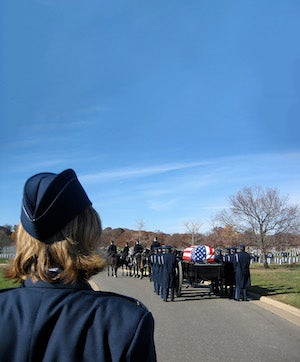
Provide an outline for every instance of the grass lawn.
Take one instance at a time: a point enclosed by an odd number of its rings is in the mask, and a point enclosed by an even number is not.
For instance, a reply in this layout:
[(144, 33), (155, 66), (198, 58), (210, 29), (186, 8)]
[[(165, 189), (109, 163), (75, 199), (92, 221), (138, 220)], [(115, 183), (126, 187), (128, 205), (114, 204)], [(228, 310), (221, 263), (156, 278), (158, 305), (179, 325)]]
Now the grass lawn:
[(293, 265), (270, 265), (268, 269), (265, 269), (262, 265), (252, 264), (250, 269), (251, 279), (251, 291), (263, 296), (268, 296), (278, 301), (300, 308), (300, 263)]
[(3, 275), (3, 268), (2, 266), (8, 262), (8, 261), (9, 260), (0, 258), (0, 289), (10, 288), (14, 288), (19, 286), (19, 284), (14, 282), (10, 280), (6, 280)]
[(8, 280), (6, 280), (3, 276), (3, 271), (1, 267), (0, 268), (0, 289), (10, 288), (14, 288), (18, 286), (20, 284), (16, 284), (15, 282)]

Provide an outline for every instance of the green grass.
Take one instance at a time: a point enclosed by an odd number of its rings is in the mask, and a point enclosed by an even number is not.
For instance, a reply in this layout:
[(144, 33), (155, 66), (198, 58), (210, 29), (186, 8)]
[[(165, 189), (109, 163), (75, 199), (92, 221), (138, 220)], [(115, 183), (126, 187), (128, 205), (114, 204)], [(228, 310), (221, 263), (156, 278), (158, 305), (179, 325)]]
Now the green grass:
[(19, 283), (15, 283), (14, 281), (5, 279), (3, 275), (3, 265), (7, 263), (8, 261), (8, 259), (6, 259), (0, 258), (0, 289), (11, 288), (15, 288), (19, 286)]
[(0, 267), (0, 289), (11, 288), (15, 288), (20, 284), (15, 283), (15, 282), (10, 280), (6, 280), (3, 275), (3, 268)]
[(5, 263), (9, 262), (8, 261), (8, 259), (0, 258), (0, 264)]
[(271, 265), (266, 270), (262, 265), (252, 264), (250, 269), (251, 277), (251, 288), (249, 290), (262, 296), (267, 296), (284, 303), (300, 308), (300, 263), (293, 265)]

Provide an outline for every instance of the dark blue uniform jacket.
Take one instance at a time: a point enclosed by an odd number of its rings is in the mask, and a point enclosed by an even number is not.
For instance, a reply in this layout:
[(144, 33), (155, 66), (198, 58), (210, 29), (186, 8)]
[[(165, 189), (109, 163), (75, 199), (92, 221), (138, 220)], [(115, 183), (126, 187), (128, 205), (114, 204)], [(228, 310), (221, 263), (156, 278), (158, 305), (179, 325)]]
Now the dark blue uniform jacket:
[(236, 260), (236, 269), (235, 267), (236, 273), (236, 284), (239, 288), (243, 289), (251, 286), (250, 277), (250, 264), (251, 258), (250, 256), (247, 252), (243, 251), (239, 251), (241, 252), (237, 253)]
[(50, 284), (42, 282), (32, 283), (29, 279), (22, 287), (0, 291), (0, 362), (11, 361), (21, 362), (44, 361), (56, 361), (60, 362), (69, 361), (156, 361), (155, 349), (153, 339), (153, 327), (154, 323), (152, 315), (141, 303), (134, 299), (109, 292), (96, 292), (92, 290), (88, 283), (74, 285)]
[(161, 280), (161, 285), (166, 288), (173, 286), (175, 281), (175, 266), (176, 258), (174, 254), (168, 252), (162, 255), (163, 260), (163, 264), (161, 270), (161, 276), (160, 274)]

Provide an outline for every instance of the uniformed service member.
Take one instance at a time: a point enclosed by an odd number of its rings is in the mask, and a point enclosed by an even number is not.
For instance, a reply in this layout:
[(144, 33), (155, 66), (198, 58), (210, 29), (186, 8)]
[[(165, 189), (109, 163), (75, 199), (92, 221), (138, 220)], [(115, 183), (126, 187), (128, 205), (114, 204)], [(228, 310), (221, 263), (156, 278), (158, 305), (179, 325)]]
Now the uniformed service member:
[[(247, 300), (247, 288), (251, 286), (250, 277), (250, 263), (251, 259), (250, 254), (248, 254), (245, 250), (245, 245), (241, 243), (240, 247), (240, 251), (236, 254), (235, 259), (235, 272), (236, 282), (235, 299), (236, 301), (240, 301), (240, 297), (242, 297), (243, 302)], [(241, 295), (242, 292), (242, 296)]]
[(157, 272), (156, 270), (157, 275), (156, 277), (157, 283), (157, 287), (158, 295), (160, 294), (161, 296), (162, 286), (162, 270), (164, 261), (163, 256), (163, 251), (162, 247), (159, 247), (157, 250), (157, 260), (156, 258), (157, 264)]
[(144, 249), (142, 245), (141, 245), (139, 240), (137, 240), (135, 244), (133, 253), (134, 255), (138, 253), (142, 253)]
[(216, 253), (214, 260), (216, 263), (223, 264), (224, 262), (223, 257), (224, 259), (224, 257), (222, 253), (222, 249), (219, 248), (215, 251), (217, 251), (217, 255)]
[(156, 248), (157, 248), (161, 246), (161, 243), (159, 242), (157, 237), (154, 237), (153, 242), (151, 244), (150, 249), (152, 253)]
[(128, 257), (130, 248), (129, 245), (128, 241), (127, 243), (126, 241), (124, 248), (122, 250), (121, 254), (121, 258), (125, 260)]
[(94, 291), (88, 282), (89, 278), (103, 269), (104, 261), (97, 251), (101, 233), (101, 221), (73, 170), (69, 169), (59, 174), (41, 173), (33, 176), (25, 183), (21, 215), (21, 223), (18, 227), (16, 246), (16, 257), (6, 272), (6, 276), (22, 282), (20, 287), (0, 291), (0, 361), (24, 362), (29, 361), (90, 361), (156, 361), (156, 356), (153, 336), (154, 324), (152, 314), (138, 300), (108, 292)]
[(112, 239), (111, 243), (108, 248), (107, 251), (108, 256), (112, 256), (117, 254), (117, 248), (113, 240)]
[(174, 254), (172, 252), (172, 247), (170, 246), (166, 246), (165, 248), (165, 252), (162, 257), (163, 258), (163, 262), (161, 270), (161, 296), (164, 301), (167, 302), (169, 295), (172, 302), (174, 300), (175, 284), (175, 266), (176, 258)]
[(158, 280), (158, 267), (159, 269), (158, 262), (158, 248), (155, 248), (151, 253), (150, 257), (151, 271), (151, 280), (153, 281), (154, 293), (156, 293), (158, 296), (160, 292), (160, 290)]
[(226, 248), (226, 252), (227, 251), (223, 258), (224, 262), (224, 269), (225, 289), (225, 295), (228, 295), (230, 299), (233, 299), (234, 297), (235, 274), (234, 263), (234, 256), (231, 252), (232, 249), (230, 247)]

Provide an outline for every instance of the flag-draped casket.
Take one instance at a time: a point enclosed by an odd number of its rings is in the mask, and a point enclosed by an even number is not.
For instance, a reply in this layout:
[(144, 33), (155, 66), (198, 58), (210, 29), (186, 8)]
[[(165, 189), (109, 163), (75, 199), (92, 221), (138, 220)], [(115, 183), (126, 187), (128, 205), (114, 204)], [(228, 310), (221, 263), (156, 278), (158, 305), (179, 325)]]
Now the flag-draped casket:
[(193, 262), (206, 262), (210, 263), (214, 262), (215, 251), (212, 247), (204, 245), (194, 245), (184, 249), (183, 254), (183, 260)]

